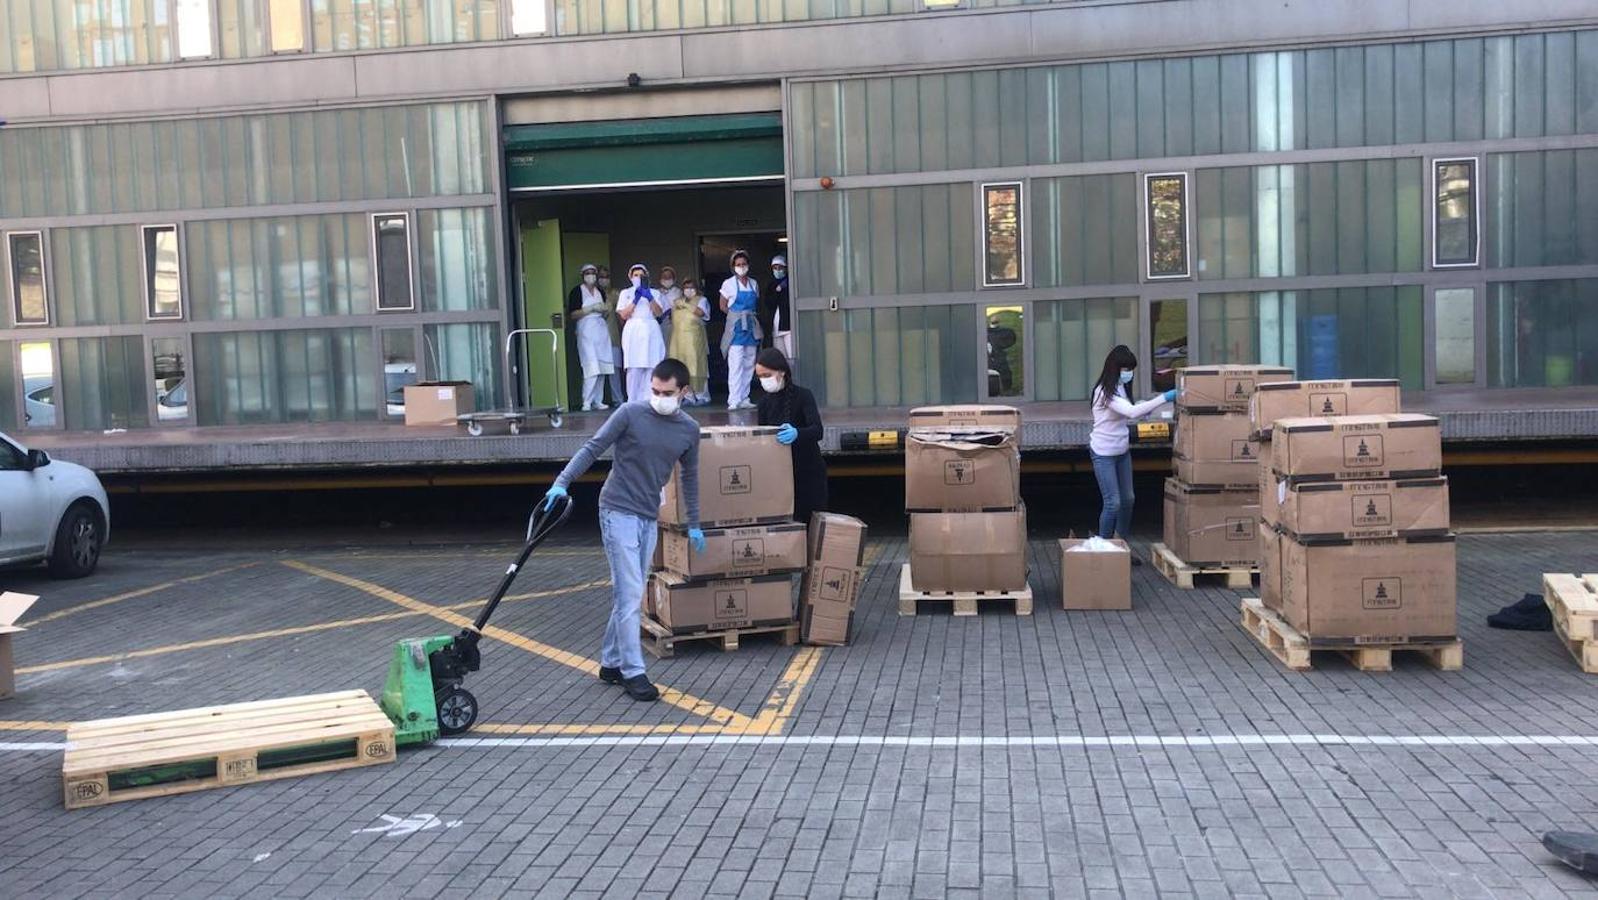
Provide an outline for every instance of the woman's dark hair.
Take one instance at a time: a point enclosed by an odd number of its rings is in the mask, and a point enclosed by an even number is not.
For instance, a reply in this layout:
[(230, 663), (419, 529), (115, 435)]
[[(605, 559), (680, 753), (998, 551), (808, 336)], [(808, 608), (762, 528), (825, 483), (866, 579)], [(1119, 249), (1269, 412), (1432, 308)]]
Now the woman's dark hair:
[(1106, 406), (1115, 395), (1120, 386), (1120, 373), (1122, 369), (1135, 370), (1138, 364), (1136, 356), (1126, 345), (1117, 345), (1107, 354), (1101, 376), (1097, 383), (1097, 391), (1094, 402), (1099, 406)]
[(773, 346), (760, 351), (756, 359), (757, 365), (782, 374), (785, 388), (781, 393), (783, 406), (781, 420), (791, 423), (793, 414), (792, 401), (795, 392), (788, 389), (793, 386), (792, 370), (789, 361), (782, 351)]

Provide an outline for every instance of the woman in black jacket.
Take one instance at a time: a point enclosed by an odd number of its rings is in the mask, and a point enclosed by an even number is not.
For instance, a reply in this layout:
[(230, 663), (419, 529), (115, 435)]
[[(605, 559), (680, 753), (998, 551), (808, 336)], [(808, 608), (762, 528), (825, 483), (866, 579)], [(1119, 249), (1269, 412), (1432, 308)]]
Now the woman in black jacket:
[(758, 423), (762, 426), (779, 426), (778, 441), (792, 447), (794, 479), (795, 520), (808, 525), (812, 514), (827, 507), (827, 473), (820, 449), (823, 427), (814, 395), (810, 390), (793, 383), (790, 365), (785, 355), (779, 349), (769, 348), (758, 353), (754, 369), (764, 392), (758, 404)]

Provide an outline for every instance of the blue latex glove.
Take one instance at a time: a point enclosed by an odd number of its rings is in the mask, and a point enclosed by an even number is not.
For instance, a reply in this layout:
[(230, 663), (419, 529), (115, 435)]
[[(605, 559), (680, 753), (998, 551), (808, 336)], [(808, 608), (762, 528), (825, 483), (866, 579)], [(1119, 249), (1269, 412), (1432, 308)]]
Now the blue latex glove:
[(559, 485), (553, 485), (546, 493), (543, 507), (546, 511), (552, 509), (559, 498), (568, 496), (567, 489)]
[(1164, 392), (1163, 396), (1165, 403), (1170, 403), (1175, 401), (1179, 395), (1179, 391), (1176, 389), (1172, 389)]
[(789, 445), (795, 442), (798, 436), (798, 432), (794, 425), (785, 423), (779, 429), (776, 436), (779, 443), (785, 445)]
[(706, 539), (702, 529), (696, 527), (689, 529), (688, 536), (694, 552), (702, 554), (706, 551)]

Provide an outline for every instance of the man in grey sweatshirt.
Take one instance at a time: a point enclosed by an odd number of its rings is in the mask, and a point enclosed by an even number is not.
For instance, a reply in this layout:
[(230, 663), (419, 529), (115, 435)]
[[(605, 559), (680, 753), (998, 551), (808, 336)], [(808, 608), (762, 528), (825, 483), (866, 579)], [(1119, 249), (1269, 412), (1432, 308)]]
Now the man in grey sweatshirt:
[(608, 449), (614, 447), (612, 466), (601, 491), (599, 505), (601, 531), (613, 581), (613, 605), (603, 641), (599, 678), (605, 683), (621, 685), (634, 700), (653, 701), (660, 695), (646, 675), (640, 636), (641, 605), (649, 565), (656, 545), (658, 513), (662, 490), (677, 464), (681, 464), (683, 493), (687, 502), (690, 540), (695, 552), (704, 552), (705, 538), (699, 524), (698, 452), (700, 431), (698, 423), (680, 409), (682, 392), (690, 384), (690, 373), (683, 362), (668, 357), (653, 369), (649, 399), (635, 398), (617, 408), (563, 469), (546, 495), (549, 506)]

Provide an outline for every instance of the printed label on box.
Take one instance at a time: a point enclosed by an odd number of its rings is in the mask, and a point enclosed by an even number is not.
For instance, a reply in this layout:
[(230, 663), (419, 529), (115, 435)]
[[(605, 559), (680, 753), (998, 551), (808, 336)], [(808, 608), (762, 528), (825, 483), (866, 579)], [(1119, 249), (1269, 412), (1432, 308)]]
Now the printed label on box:
[(1367, 578), (1362, 580), (1362, 602), (1364, 608), (1376, 610), (1401, 608), (1402, 604), (1401, 578)]
[(437, 399), (443, 401), (452, 401), (454, 398), (454, 387), (443, 387), (437, 389)]
[(1240, 378), (1238, 379), (1225, 379), (1225, 391), (1229, 401), (1245, 405), (1249, 397), (1254, 391), (1254, 379)]
[(1390, 527), (1392, 523), (1392, 500), (1390, 494), (1368, 494), (1351, 497), (1352, 511), (1352, 526), (1357, 527)]
[(735, 567), (759, 567), (765, 561), (764, 539), (750, 539), (734, 540), (731, 547), (732, 555), (732, 562)]
[(973, 461), (964, 459), (945, 460), (944, 484), (956, 486), (974, 484), (975, 465)]
[(1251, 441), (1244, 439), (1231, 441), (1232, 448), (1231, 461), (1252, 463), (1257, 462), (1258, 458)]
[(1381, 468), (1384, 464), (1383, 439), (1381, 434), (1347, 435), (1343, 439), (1344, 466), (1350, 468)]
[(1321, 416), (1341, 416), (1347, 414), (1347, 393), (1311, 393), (1308, 409), (1312, 415)]
[(821, 600), (829, 602), (842, 602), (848, 598), (849, 577), (851, 570), (845, 568), (829, 566), (823, 566), (820, 585), (818, 595)]
[(1253, 520), (1248, 517), (1226, 517), (1226, 537), (1227, 541), (1246, 542), (1253, 542), (1256, 538), (1252, 525)]
[(751, 493), (751, 467), (747, 465), (739, 465), (737, 466), (728, 466), (720, 468), (720, 493), (723, 495)]
[(736, 589), (734, 590), (717, 590), (714, 595), (714, 615), (718, 624), (728, 624), (740, 622), (747, 619), (748, 613), (748, 598), (746, 590)]

